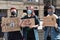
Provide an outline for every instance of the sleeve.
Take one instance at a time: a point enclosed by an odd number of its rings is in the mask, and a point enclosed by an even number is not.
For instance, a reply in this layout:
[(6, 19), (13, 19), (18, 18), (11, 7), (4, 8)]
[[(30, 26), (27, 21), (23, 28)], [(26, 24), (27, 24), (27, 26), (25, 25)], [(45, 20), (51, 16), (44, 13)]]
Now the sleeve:
[(35, 15), (36, 20), (36, 24), (40, 26), (40, 22), (39, 18)]
[(58, 24), (59, 27), (59, 19), (56, 19), (56, 23)]
[(58, 32), (60, 32), (60, 20), (59, 22), (60, 18), (59, 17), (57, 21), (58, 25), (58, 30), (57, 28)]
[(56, 17), (57, 20), (58, 18), (59, 17), (55, 14), (52, 14)]
[(27, 15), (23, 17), (20, 19), (25, 19)]
[(52, 14), (56, 17), (56, 23), (59, 24), (59, 19), (57, 15), (56, 14)]

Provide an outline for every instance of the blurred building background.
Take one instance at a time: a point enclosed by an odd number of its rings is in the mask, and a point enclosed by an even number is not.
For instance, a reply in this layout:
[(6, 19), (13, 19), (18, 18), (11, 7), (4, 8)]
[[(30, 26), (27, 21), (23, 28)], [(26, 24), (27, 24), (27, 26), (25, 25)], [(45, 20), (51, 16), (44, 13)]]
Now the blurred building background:
[(17, 16), (20, 17), (21, 17), (21, 16), (25, 11), (26, 13), (26, 7), (31, 6), (29, 5), (34, 6), (35, 13), (42, 21), (44, 14), (44, 6), (48, 1), (52, 3), (52, 5), (54, 5), (56, 9), (57, 14), (59, 17), (60, 13), (59, 15), (60, 11), (59, 13), (60, 7), (60, 0), (0, 0), (0, 16), (8, 16), (9, 18), (10, 14), (10, 8), (12, 7), (16, 7), (18, 13)]
[[(44, 5), (43, 0), (0, 0), (0, 16), (8, 16), (9, 18), (10, 14), (10, 9), (11, 7), (15, 7), (16, 8), (18, 13), (17, 16), (19, 17), (23, 16), (21, 15), (26, 12), (26, 7), (31, 6), (29, 5), (34, 6), (35, 14), (40, 18), (42, 18), (43, 17)], [(40, 16), (41, 14), (42, 16)]]
[[(34, 7), (34, 11), (36, 15), (41, 19), (39, 20), (42, 20), (44, 16), (44, 5), (47, 4), (48, 1), (51, 3), (53, 4), (51, 5), (54, 5), (56, 9), (56, 13), (59, 17), (60, 15), (60, 0), (4, 0), (0, 0), (0, 19), (1, 21), (1, 17), (6, 16), (6, 17), (10, 17), (11, 13), (10, 15), (10, 9), (11, 7), (15, 7), (17, 10), (17, 17), (22, 17), (22, 14), (27, 12), (26, 9), (26, 7), (30, 6), (30, 5)], [(41, 29), (39, 32), (39, 35), (43, 35), (43, 31)], [(40, 36), (41, 39), (42, 37), (42, 39), (39, 40), (43, 40), (43, 38), (43, 36)]]

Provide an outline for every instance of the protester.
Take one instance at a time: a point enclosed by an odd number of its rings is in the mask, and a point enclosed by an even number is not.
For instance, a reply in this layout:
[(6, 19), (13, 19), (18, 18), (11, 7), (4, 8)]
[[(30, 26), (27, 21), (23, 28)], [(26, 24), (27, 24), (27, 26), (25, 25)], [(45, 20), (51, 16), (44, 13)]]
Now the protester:
[[(12, 31), (14, 32), (9, 32), (9, 40), (20, 40), (20, 35), (21, 37), (20, 32), (21, 31)], [(14, 8), (13, 6), (10, 10), (11, 14), (10, 18), (15, 18), (17, 13), (15, 6)]]
[[(58, 27), (57, 22), (55, 26), (56, 27), (51, 26), (47, 26), (43, 27), (44, 33), (44, 40), (47, 40), (48, 35), (51, 39), (48, 40), (55, 40), (56, 37), (58, 33), (57, 30)], [(49, 7), (47, 11), (48, 11), (48, 13), (47, 17), (52, 16), (54, 16), (57, 20), (58, 18), (58, 16), (54, 14), (53, 8), (51, 7)]]
[[(38, 36), (38, 29), (37, 28), (39, 26), (39, 20), (38, 17), (36, 16), (33, 11), (33, 7), (30, 6), (27, 8), (27, 15), (23, 17), (22, 19), (30, 19), (30, 18), (34, 18), (35, 19), (35, 25), (30, 28), (29, 28), (29, 26), (27, 26), (23, 28), (23, 37), (25, 38), (25, 40), (39, 40), (39, 36)], [(32, 37), (31, 34), (28, 33), (31, 33), (34, 32), (35, 39), (31, 38)], [(31, 37), (29, 38), (29, 37), (27, 37), (27, 34), (29, 34)], [(20, 25), (21, 27), (22, 25)], [(31, 32), (29, 32), (30, 30)], [(32, 29), (33, 29), (33, 30)], [(32, 30), (32, 31), (31, 30)]]

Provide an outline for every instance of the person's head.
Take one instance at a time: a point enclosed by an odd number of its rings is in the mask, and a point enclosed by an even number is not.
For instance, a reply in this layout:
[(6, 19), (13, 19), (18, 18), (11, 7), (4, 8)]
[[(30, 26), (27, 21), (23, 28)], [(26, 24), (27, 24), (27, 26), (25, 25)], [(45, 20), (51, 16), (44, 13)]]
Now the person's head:
[(55, 12), (53, 12), (53, 8), (52, 7), (48, 7), (48, 11), (47, 9), (49, 15), (51, 15)]
[(34, 7), (30, 6), (27, 8), (27, 12), (28, 16), (32, 16), (32, 15), (34, 11)]
[(17, 8), (13, 7), (10, 9), (11, 15), (14, 15), (12, 16), (16, 15), (16, 9)]
[(47, 4), (49, 6), (53, 5), (52, 4), (52, 3), (48, 1)]

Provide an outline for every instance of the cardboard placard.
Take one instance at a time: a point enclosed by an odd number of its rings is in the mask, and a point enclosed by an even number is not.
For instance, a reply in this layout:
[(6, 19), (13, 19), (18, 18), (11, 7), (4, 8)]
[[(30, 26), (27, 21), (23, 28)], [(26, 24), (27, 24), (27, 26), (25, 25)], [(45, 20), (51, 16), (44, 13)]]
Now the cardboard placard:
[(18, 27), (18, 23), (19, 21), (17, 17), (15, 18), (2, 18), (2, 32), (8, 32), (15, 31), (19, 31), (20, 29), (19, 25)]
[(35, 23), (34, 18), (29, 18), (31, 19), (22, 19), (22, 25), (21, 23), (22, 27), (27, 27), (25, 26), (32, 27), (34, 24), (35, 26)]
[(53, 27), (51, 26), (55, 27), (56, 23), (56, 17), (52, 16), (47, 16), (49, 17), (44, 17), (43, 24), (43, 26), (50, 26)]

